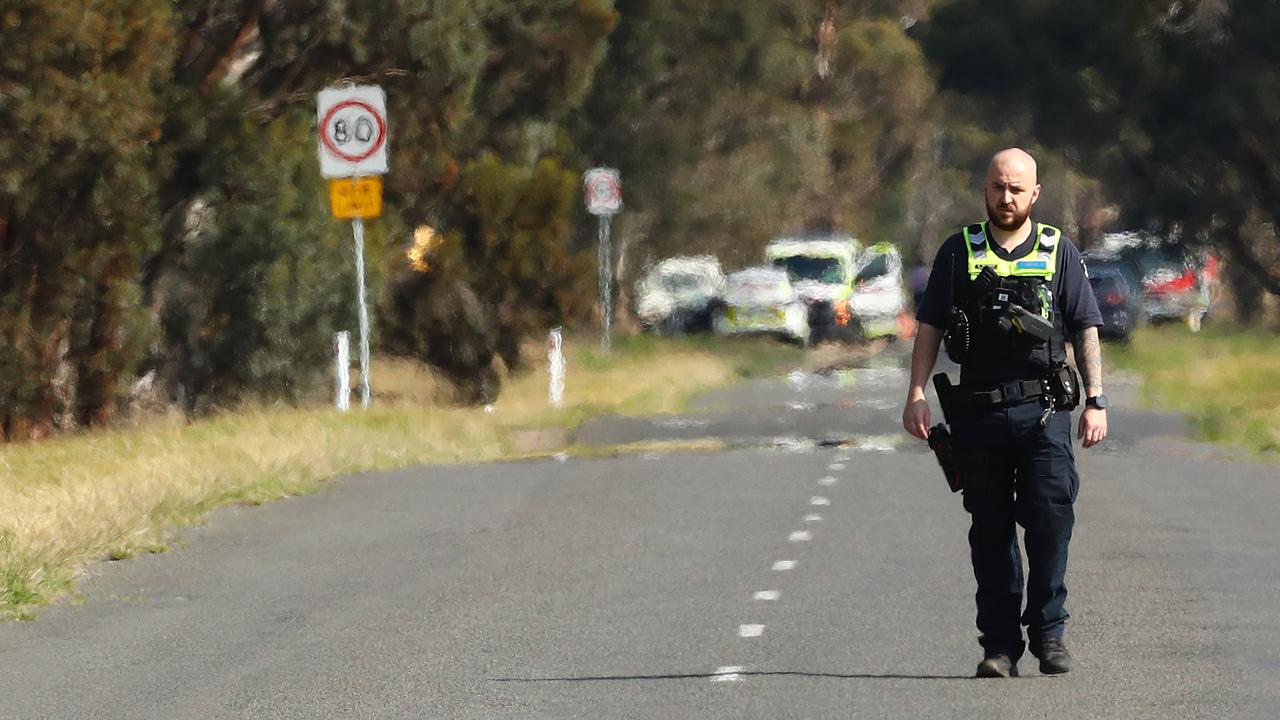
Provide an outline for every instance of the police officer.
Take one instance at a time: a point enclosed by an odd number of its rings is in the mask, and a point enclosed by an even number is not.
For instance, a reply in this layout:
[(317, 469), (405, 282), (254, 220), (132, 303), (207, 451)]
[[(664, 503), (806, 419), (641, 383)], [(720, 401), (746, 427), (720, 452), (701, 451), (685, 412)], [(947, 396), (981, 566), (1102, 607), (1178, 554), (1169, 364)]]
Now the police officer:
[[(1017, 664), (1026, 647), (1021, 626), (1043, 674), (1068, 672), (1072, 658), (1062, 640), (1067, 614), (1065, 575), (1079, 481), (1074, 462), (1070, 407), (1061, 393), (1082, 388), (1085, 400), (1076, 435), (1088, 449), (1107, 437), (1106, 399), (1103, 393), (1098, 333), (1101, 317), (1078, 250), (1058, 229), (1031, 221), (1031, 210), (1041, 193), (1035, 160), (1022, 149), (1008, 149), (993, 156), (984, 183), (988, 221), (969, 226), (946, 240), (938, 252), (917, 316), (920, 325), (913, 349), (910, 384), (902, 419), (907, 432), (927, 440), (932, 419), (924, 391), (945, 335), (948, 352), (961, 364), (960, 382), (945, 405), (964, 482), (964, 508), (971, 514), (970, 549), (977, 586), (977, 624), (984, 656), (975, 673), (981, 678), (1017, 675)], [(1028, 565), (1025, 611), (1023, 607), (1024, 574), (1015, 525), (1023, 526)], [(1074, 375), (1066, 366), (1066, 342), (1072, 342), (1079, 378), (1076, 389), (1070, 387)]]

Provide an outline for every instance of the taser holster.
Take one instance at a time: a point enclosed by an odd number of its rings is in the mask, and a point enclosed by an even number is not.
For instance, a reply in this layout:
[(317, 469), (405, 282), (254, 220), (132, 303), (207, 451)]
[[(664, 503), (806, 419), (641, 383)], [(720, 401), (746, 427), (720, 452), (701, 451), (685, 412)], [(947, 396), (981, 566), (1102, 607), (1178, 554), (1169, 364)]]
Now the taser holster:
[[(956, 447), (946, 424), (938, 424), (930, 429), (928, 435), (928, 443), (942, 469), (949, 488), (954, 493), (964, 489), (964, 476)], [(946, 373), (938, 373), (933, 378), (934, 387), (943, 413), (944, 423), (949, 423), (953, 413), (953, 397), (954, 389)]]

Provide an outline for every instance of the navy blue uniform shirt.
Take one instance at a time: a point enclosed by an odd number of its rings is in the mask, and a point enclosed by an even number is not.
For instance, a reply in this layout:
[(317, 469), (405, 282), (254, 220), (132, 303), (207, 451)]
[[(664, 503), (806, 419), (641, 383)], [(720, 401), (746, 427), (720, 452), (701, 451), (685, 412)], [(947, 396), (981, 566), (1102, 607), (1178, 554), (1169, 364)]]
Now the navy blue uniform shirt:
[[(1102, 320), (1096, 298), (1088, 280), (1084, 261), (1077, 247), (1067, 238), (1061, 237), (1059, 245), (1056, 268), (1051, 287), (1059, 315), (1063, 321), (1068, 340), (1086, 328), (1101, 326)], [(965, 298), (966, 288), (955, 283), (968, 283), (968, 254), (963, 233), (958, 232), (945, 240), (936, 256), (926, 289), (917, 311), (917, 321), (945, 330), (948, 324), (949, 312), (954, 300)], [(1009, 253), (993, 241), (988, 242), (991, 251), (1005, 260), (1017, 260), (1028, 256), (1035, 246), (1036, 236), (1034, 232), (1025, 241)], [(1016, 377), (1001, 377), (1000, 381), (1029, 378)], [(1007, 374), (1022, 375), (1026, 373), (997, 373), (1002, 376)]]

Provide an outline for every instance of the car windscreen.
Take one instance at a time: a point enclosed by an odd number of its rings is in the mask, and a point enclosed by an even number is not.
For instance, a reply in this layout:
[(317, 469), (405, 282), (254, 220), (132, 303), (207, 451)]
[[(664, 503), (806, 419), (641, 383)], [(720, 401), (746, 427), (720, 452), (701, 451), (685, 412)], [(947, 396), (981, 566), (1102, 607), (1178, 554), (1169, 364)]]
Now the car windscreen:
[(799, 256), (784, 257), (774, 260), (774, 266), (786, 270), (792, 282), (801, 281), (819, 282), (826, 284), (840, 284), (844, 282), (843, 272), (839, 261), (834, 258)]
[(673, 294), (690, 294), (702, 292), (711, 285), (711, 279), (691, 273), (675, 273), (662, 276), (659, 283), (663, 289)]
[(856, 278), (859, 282), (871, 280), (887, 275), (889, 272), (889, 255), (885, 254), (878, 254), (866, 265), (859, 271)]

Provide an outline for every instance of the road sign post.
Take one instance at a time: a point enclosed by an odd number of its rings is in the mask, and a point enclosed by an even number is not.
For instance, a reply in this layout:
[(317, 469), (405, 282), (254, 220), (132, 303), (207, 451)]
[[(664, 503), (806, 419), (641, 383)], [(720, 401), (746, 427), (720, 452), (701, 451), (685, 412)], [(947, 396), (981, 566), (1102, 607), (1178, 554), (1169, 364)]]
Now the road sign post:
[(611, 220), (622, 208), (622, 193), (620, 175), (617, 170), (600, 166), (587, 171), (584, 176), (584, 195), (588, 212), (598, 217), (598, 277), (602, 322), (602, 351), (607, 354), (611, 349), (612, 291)]
[(322, 175), (330, 180), (330, 200), (335, 218), (352, 220), (357, 280), (357, 292), (360, 341), (361, 389), (362, 407), (367, 410), (371, 406), (370, 332), (365, 282), (364, 253), (364, 219), (380, 216), (382, 209), (382, 185), (380, 176), (388, 171), (388, 133), (385, 94), (381, 87), (352, 85), (321, 90), (317, 98), (319, 156)]

